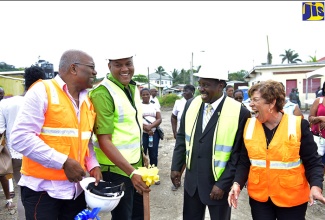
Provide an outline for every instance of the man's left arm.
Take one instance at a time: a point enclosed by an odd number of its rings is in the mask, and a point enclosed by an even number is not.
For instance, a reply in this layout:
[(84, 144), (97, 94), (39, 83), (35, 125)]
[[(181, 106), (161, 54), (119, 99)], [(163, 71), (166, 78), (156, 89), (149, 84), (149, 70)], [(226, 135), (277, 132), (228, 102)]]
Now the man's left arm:
[(239, 160), (241, 149), (243, 145), (243, 134), (245, 126), (247, 119), (251, 117), (250, 113), (246, 108), (242, 107), (241, 108), (238, 127), (238, 128), (234, 142), (231, 155), (224, 171), (220, 178), (216, 181), (215, 185), (219, 188), (225, 192), (229, 191), (231, 186), (232, 186), (233, 181), (236, 171), (236, 167)]

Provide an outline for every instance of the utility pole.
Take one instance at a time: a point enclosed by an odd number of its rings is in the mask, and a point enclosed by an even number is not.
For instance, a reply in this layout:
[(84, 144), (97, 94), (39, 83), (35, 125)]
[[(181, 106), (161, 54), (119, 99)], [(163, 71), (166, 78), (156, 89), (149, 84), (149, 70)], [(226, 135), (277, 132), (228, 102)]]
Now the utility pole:
[(267, 36), (267, 45), (268, 51), (267, 60), (267, 64), (270, 64), (268, 65), (272, 64), (272, 54), (270, 52), (269, 47), (268, 34)]
[(193, 85), (193, 53), (192, 51), (191, 58), (191, 69), (190, 80), (190, 84)]
[(149, 67), (147, 68), (148, 70), (148, 88), (150, 91), (150, 82), (149, 71)]

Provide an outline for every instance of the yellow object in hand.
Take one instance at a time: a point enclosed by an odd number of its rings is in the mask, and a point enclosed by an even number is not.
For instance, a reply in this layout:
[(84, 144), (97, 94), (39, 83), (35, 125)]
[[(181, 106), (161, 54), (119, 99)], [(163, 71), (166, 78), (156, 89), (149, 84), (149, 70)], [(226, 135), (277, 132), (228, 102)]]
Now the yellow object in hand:
[(149, 166), (149, 168), (145, 167), (139, 167), (136, 171), (135, 173), (142, 176), (142, 180), (146, 183), (147, 186), (151, 186), (152, 185), (156, 182), (159, 181), (159, 177), (158, 173), (159, 169), (153, 165), (154, 166)]

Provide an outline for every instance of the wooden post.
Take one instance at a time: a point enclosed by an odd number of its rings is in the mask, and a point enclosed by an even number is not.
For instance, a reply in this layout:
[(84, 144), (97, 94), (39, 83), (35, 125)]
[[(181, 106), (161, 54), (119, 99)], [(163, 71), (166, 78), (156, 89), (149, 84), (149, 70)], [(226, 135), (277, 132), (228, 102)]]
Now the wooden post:
[(143, 196), (144, 212), (144, 220), (150, 220), (150, 201), (149, 192), (143, 192)]

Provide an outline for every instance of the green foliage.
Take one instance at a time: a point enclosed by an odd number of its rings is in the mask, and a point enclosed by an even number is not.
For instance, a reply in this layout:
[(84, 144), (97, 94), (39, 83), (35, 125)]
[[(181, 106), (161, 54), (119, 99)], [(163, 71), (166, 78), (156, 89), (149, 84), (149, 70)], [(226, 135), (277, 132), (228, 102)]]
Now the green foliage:
[(156, 73), (162, 76), (164, 76), (168, 74), (166, 73), (164, 68), (161, 66), (160, 66), (155, 70), (155, 74)]
[(310, 56), (309, 55), (310, 59), (309, 61), (305, 61), (309, 63), (310, 62), (317, 62), (318, 61), (316, 57), (316, 55), (314, 56)]
[(281, 54), (278, 56), (283, 57), (282, 60), (282, 64), (286, 59), (289, 65), (289, 63), (293, 63), (302, 62), (302, 60), (298, 58), (299, 56), (299, 54), (294, 52), (294, 50), (288, 49), (290, 50), (285, 50), (285, 54)]
[(241, 70), (233, 73), (229, 73), (228, 76), (229, 81), (244, 81), (244, 77), (247, 73), (247, 71), (243, 70)]
[(3, 62), (1, 62), (0, 65), (0, 72), (9, 71), (16, 71), (21, 70), (16, 68), (15, 67), (15, 66), (7, 64)]
[(136, 74), (138, 75), (134, 75), (132, 79), (133, 80), (138, 82), (147, 83), (148, 81), (148, 80), (147, 76), (140, 74)]
[(173, 85), (184, 84), (189, 84), (190, 82), (190, 70), (188, 70), (182, 69), (179, 74), (175, 77), (173, 79)]
[(182, 98), (173, 93), (170, 94), (168, 94), (158, 98), (159, 102), (162, 107), (173, 107), (176, 100)]

